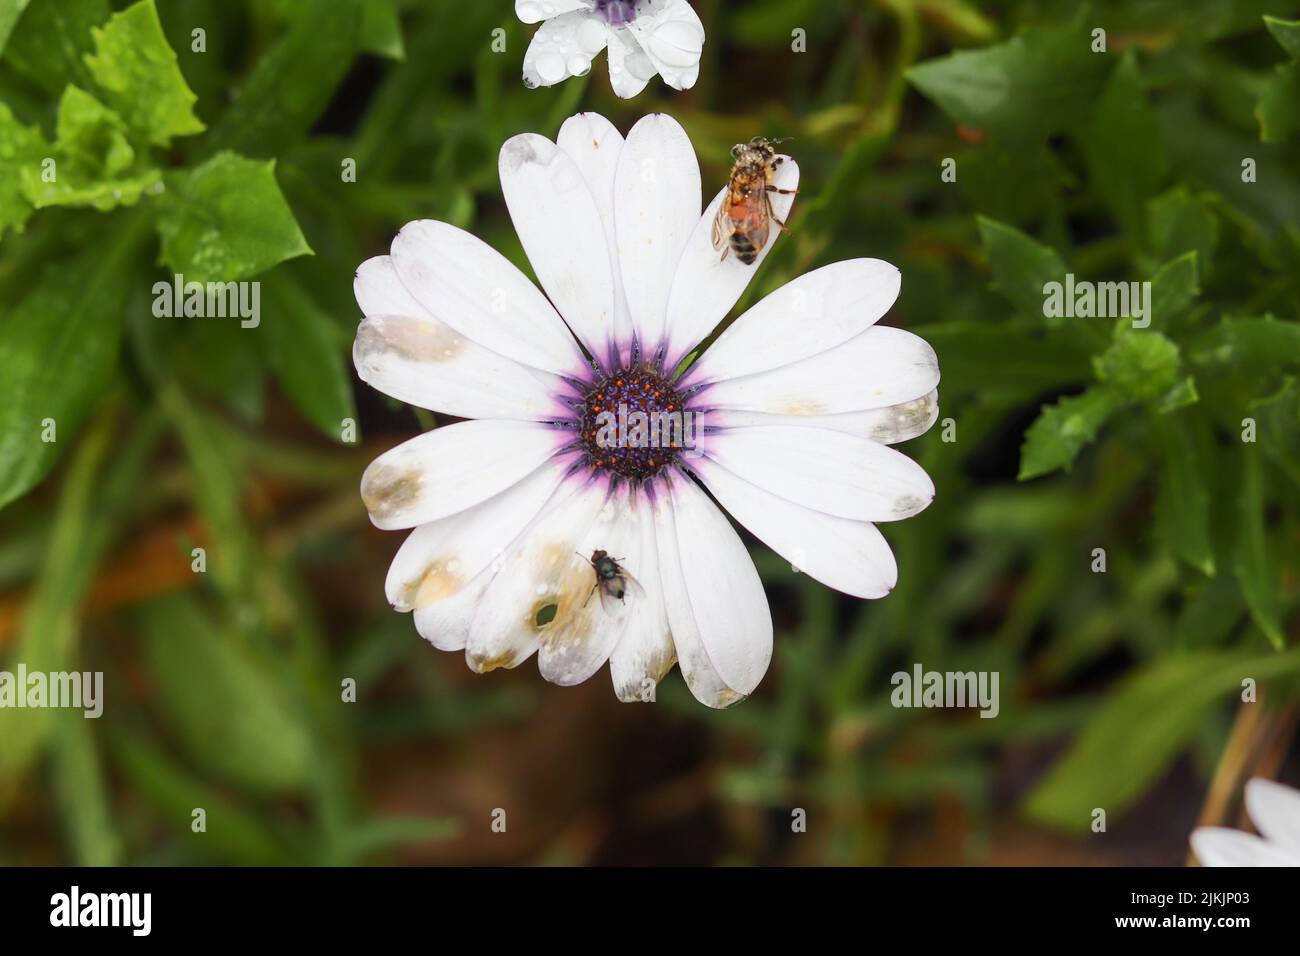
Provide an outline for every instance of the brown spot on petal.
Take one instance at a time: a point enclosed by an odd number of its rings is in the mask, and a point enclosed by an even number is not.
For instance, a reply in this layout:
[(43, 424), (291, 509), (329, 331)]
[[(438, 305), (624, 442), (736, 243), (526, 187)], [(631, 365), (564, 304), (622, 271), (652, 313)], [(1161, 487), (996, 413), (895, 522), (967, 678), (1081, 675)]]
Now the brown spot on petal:
[(484, 674), (497, 669), (511, 669), (519, 664), (519, 654), (513, 651), (506, 651), (500, 654), (489, 657), (482, 657), (467, 652), (467, 663), (470, 668), (480, 674)]
[(410, 507), (419, 499), (423, 476), (418, 469), (398, 468), (390, 464), (375, 462), (368, 468), (362, 479), (361, 495), (365, 506), (373, 517), (386, 518)]
[(406, 583), (399, 596), (399, 609), (419, 609), (448, 598), (460, 591), (466, 581), (454, 570), (458, 565), (458, 561), (453, 555), (445, 558), (441, 557), (429, 565), (421, 576)]
[(439, 322), (419, 318), (397, 317), (380, 317), (366, 320), (358, 329), (355, 347), (359, 362), (364, 362), (373, 356), (393, 354), (411, 361), (433, 363), (447, 361), (461, 354), (466, 348), (466, 340), (449, 327)]

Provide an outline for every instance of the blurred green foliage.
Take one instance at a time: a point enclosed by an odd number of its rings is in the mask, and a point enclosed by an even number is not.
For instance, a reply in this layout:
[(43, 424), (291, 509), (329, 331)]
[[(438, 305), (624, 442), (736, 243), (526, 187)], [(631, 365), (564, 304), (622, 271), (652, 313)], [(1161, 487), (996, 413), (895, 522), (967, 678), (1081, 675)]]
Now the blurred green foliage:
[[(960, 858), (979, 860), (1006, 818), (1085, 837), (1095, 807), (1121, 818), (1184, 756), (1209, 777), (1243, 678), (1258, 680), (1271, 714), (1295, 701), (1300, 570), (1300, 25), (1294, 5), (1254, 0), (970, 3), (965, 0), (697, 0), (708, 35), (698, 88), (616, 101), (602, 74), (531, 92), (518, 79), (529, 28), (515, 21), (509, 1), (401, 0), (0, 0), (0, 594), (0, 661), (39, 670), (104, 670), (108, 708), (97, 723), (50, 711), (0, 711), (0, 862), (349, 863), (383, 860), (484, 821), (380, 811), (372, 753), (405, 741), (437, 770), (446, 748), (497, 725), (516, 731), (555, 694), (534, 675), (459, 680), (459, 658), (433, 654), (382, 601), (386, 551), (374, 549), (355, 485), (371, 453), (434, 421), (358, 388), (350, 366), (353, 270), (413, 218), (438, 218), (472, 230), (527, 269), (498, 193), (495, 154), (506, 137), (529, 129), (552, 137), (570, 113), (598, 109), (625, 130), (644, 112), (668, 111), (688, 128), (710, 184), (724, 181), (730, 144), (756, 135), (791, 136), (804, 176), (792, 223), (740, 306), (806, 270), (855, 255), (889, 259), (903, 269), (903, 297), (886, 321), (922, 334), (941, 356), (941, 424), (906, 448), (933, 476), (939, 495), (922, 517), (886, 529), (901, 566), (899, 587), (880, 603), (846, 602), (756, 546), (778, 627), (774, 668), (756, 697), (724, 713), (701, 709), (671, 676), (654, 713), (631, 712), (701, 740), (708, 798), (726, 819), (765, 807), (786, 830), (790, 806), (809, 809), (808, 847), (730, 834), (712, 859), (877, 862), (895, 859), (904, 821), (929, 829), (942, 807), (962, 807)], [(999, 670), (1000, 716), (893, 709), (888, 676), (919, 661), (929, 670)], [(262, 322), (155, 317), (152, 288), (171, 277), (263, 280)], [(1046, 314), (1044, 284), (1076, 280), (1151, 282), (1151, 324)], [(344, 442), (345, 419), (383, 437), (367, 449)], [(351, 677), (363, 704), (340, 703), (340, 681)], [(192, 834), (192, 808), (207, 809), (207, 834)], [(805, 30), (808, 53), (792, 52), (793, 31)], [(208, 574), (189, 570), (201, 543)]]

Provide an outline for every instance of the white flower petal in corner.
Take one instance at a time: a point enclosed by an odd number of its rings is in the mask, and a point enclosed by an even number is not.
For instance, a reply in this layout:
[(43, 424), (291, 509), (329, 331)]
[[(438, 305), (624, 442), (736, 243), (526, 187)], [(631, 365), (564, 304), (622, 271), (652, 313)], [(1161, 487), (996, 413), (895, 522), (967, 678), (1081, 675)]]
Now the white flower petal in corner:
[[(937, 416), (938, 358), (916, 334), (875, 324), (899, 293), (898, 270), (874, 259), (835, 263), (790, 283), (752, 308), (679, 378), (676, 364), (725, 318), (758, 268), (717, 254), (710, 233), (721, 194), (701, 217), (699, 166), (684, 130), (667, 116), (647, 116), (624, 139), (603, 117), (582, 113), (564, 123), (555, 143), (533, 133), (513, 138), (501, 151), (502, 188), (521, 241), (549, 299), (505, 258), (469, 233), (444, 223), (418, 220), (401, 229), (389, 255), (363, 262), (354, 285), (363, 314), (353, 351), (359, 375), (377, 388), (406, 401), (469, 418), (412, 439), (376, 458), (362, 478), (362, 499), (380, 529), (414, 528), (392, 562), (385, 588), (395, 609), (413, 612), (417, 632), (440, 650), (461, 650), (475, 672), (514, 667), (537, 652), (541, 675), (559, 686), (582, 682), (608, 661), (616, 695), (623, 701), (653, 701), (657, 684), (676, 662), (695, 698), (711, 707), (728, 707), (756, 690), (772, 659), (773, 627), (761, 581), (743, 542), (718, 504), (794, 565), (831, 587), (862, 598), (884, 597), (899, 576), (894, 556), (874, 522), (906, 518), (930, 502), (934, 487), (920, 466), (884, 445), (920, 435)], [(521, 13), (601, 14), (615, 77), (654, 72), (625, 12), (654, 14), (639, 29), (661, 65), (680, 64), (692, 48), (670, 26), (686, 22), (670, 3), (545, 3), (520, 5)], [(774, 181), (794, 189), (799, 169), (787, 160)], [(793, 196), (777, 196), (772, 207), (784, 217)]]
[(637, 95), (657, 72), (672, 89), (689, 90), (697, 81), (705, 34), (702, 22), (687, 0), (516, 0), (516, 13), (524, 23), (542, 23), (525, 53), (522, 79), (529, 88), (554, 85), (572, 76), (584, 76), (590, 69), (593, 58), (608, 44), (610, 51), (610, 79), (616, 94), (625, 99)]
[(1250, 819), (1261, 836), (1221, 827), (1199, 827), (1192, 833), (1190, 842), (1197, 858), (1203, 866), (1300, 867), (1300, 791), (1258, 777), (1248, 782), (1245, 789), (1245, 803)]

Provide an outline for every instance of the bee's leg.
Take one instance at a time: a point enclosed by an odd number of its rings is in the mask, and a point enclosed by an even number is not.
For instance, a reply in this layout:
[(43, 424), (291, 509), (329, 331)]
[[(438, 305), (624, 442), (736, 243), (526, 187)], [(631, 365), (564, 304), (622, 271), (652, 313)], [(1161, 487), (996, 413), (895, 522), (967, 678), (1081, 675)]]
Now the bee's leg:
[(582, 606), (584, 609), (589, 602), (591, 597), (595, 592), (600, 582), (593, 586)]
[(726, 260), (730, 251), (730, 243), (724, 243), (721, 256), (718, 262), (722, 262)]
[(783, 189), (769, 184), (766, 188), (768, 193), (775, 193), (783, 195), (795, 195), (801, 191), (797, 189)]
[(770, 219), (778, 225), (782, 233), (789, 234), (792, 232), (783, 220), (777, 217), (772, 207), (770, 196), (766, 196), (767, 211)]

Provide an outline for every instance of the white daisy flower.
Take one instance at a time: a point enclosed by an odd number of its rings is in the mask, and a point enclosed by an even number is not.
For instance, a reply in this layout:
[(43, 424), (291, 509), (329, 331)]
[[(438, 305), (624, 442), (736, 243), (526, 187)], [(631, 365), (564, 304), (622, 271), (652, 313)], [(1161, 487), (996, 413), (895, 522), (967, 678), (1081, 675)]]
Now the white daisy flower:
[(531, 88), (554, 85), (572, 76), (584, 76), (590, 71), (593, 59), (608, 45), (611, 84), (618, 97), (629, 98), (639, 94), (657, 72), (674, 90), (691, 89), (697, 80), (705, 33), (702, 22), (687, 0), (516, 0), (516, 14), (525, 23), (543, 22), (526, 51), (523, 68), (524, 83)]
[(1250, 819), (1261, 836), (1223, 827), (1200, 827), (1193, 831), (1190, 842), (1196, 856), (1203, 866), (1263, 867), (1300, 866), (1300, 791), (1263, 778), (1254, 778), (1245, 787), (1245, 803)]
[[(358, 269), (354, 291), (364, 314), (353, 355), (360, 378), (398, 400), (469, 421), (442, 426), (384, 453), (365, 471), (360, 491), (376, 527), (413, 530), (398, 552), (387, 577), (386, 592), (395, 609), (413, 612), (418, 633), (442, 650), (462, 650), (475, 671), (517, 666), (536, 652), (543, 677), (564, 686), (587, 680), (608, 660), (618, 698), (645, 701), (675, 661), (698, 700), (721, 708), (753, 692), (769, 665), (774, 630), (762, 585), (744, 544), (712, 499), (799, 569), (833, 588), (863, 598), (882, 598), (897, 582), (896, 561), (875, 523), (909, 517), (929, 505), (935, 489), (923, 469), (888, 445), (926, 432), (937, 416), (938, 363), (932, 348), (910, 332), (875, 325), (900, 292), (900, 272), (883, 260), (857, 259), (826, 266), (792, 281), (743, 314), (679, 377), (672, 374), (726, 317), (777, 240), (777, 229), (753, 267), (715, 251), (710, 230), (726, 189), (701, 213), (701, 176), (692, 145), (679, 123), (664, 115), (645, 116), (624, 139), (606, 119), (588, 112), (566, 120), (556, 142), (528, 133), (505, 142), (499, 160), (503, 197), (544, 294), (501, 255), (469, 233), (438, 221), (415, 221), (402, 228), (388, 255), (370, 259)], [(595, 426), (618, 407), (660, 416), (686, 412), (695, 425), (693, 447), (619, 443)], [(591, 556), (603, 549), (640, 585), (621, 600), (598, 600)], [(785, 156), (774, 185), (794, 190), (799, 167)], [(794, 196), (773, 194), (773, 213), (784, 221)]]

